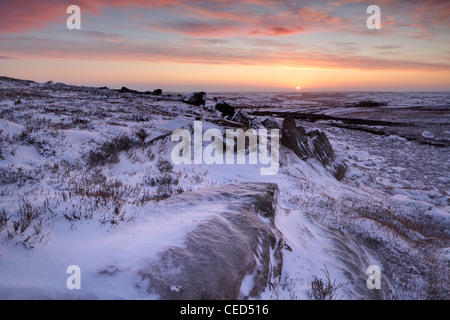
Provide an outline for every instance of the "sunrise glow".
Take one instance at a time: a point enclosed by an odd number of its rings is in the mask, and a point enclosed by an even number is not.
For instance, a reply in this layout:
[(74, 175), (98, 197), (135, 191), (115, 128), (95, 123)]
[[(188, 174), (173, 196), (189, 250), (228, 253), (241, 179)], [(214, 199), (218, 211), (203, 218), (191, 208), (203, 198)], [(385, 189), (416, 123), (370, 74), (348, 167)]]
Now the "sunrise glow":
[[(382, 28), (378, 30), (367, 30), (367, 4), (362, 1), (314, 1), (309, 2), (251, 1), (144, 1), (140, 0), (124, 1), (78, 1), (82, 16), (81, 30), (69, 30), (66, 26), (68, 2), (54, 0), (32, 0), (19, 7), (16, 2), (0, 1), (0, 75), (40, 81), (50, 80), (75, 84), (120, 87), (124, 85), (141, 89), (161, 87), (166, 90), (186, 91), (193, 90), (287, 90), (291, 88), (313, 90), (450, 90), (450, 41), (449, 24), (450, 1), (417, 2), (384, 0), (379, 2), (382, 12)], [(302, 87), (295, 83), (300, 76), (302, 80)]]

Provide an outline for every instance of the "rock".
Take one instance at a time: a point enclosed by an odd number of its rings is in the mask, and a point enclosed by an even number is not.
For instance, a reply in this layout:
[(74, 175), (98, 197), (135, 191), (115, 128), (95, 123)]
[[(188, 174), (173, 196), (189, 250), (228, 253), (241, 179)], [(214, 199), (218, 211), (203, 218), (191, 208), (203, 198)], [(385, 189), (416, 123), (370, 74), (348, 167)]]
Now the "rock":
[(216, 102), (216, 104), (214, 108), (220, 112), (221, 112), (224, 117), (228, 117), (232, 118), (234, 116), (235, 112), (235, 108), (223, 101), (214, 97), (214, 99)]
[(264, 127), (258, 117), (250, 117), (246, 111), (244, 110), (237, 110), (231, 120), (232, 121), (237, 122), (243, 124), (252, 128), (264, 128)]
[(433, 139), (435, 137), (434, 134), (428, 131), (424, 131), (422, 134), (423, 137), (427, 139)]
[(388, 105), (387, 104), (382, 102), (372, 101), (360, 101), (360, 102), (353, 104), (352, 107), (370, 108), (384, 106)]
[(188, 104), (192, 105), (201, 106), (201, 105), (205, 106), (206, 102), (206, 93), (204, 92), (194, 92), (187, 96), (183, 101)]
[(138, 91), (130, 89), (126, 87), (122, 87), (119, 91), (118, 89), (117, 92), (122, 93), (130, 93), (135, 94), (139, 93)]
[(244, 110), (237, 110), (231, 120), (236, 122), (241, 123), (246, 125), (250, 124), (251, 119), (249, 117), (248, 113)]
[(127, 88), (128, 87), (122, 87), (120, 90), (116, 90), (117, 92), (122, 93), (138, 94), (151, 95), (162, 95), (162, 91), (161, 89), (157, 89), (153, 91), (147, 91), (143, 92)]
[(261, 120), (261, 124), (267, 129), (279, 129), (283, 128), (281, 126), (275, 118), (270, 116), (267, 116), (262, 119)]
[(330, 171), (337, 180), (342, 180), (348, 168), (346, 164), (339, 158), (335, 156), (334, 151), (325, 133), (317, 130), (307, 133), (303, 127), (297, 127), (294, 118), (289, 116), (284, 119), (282, 130), (281, 144), (290, 149), (302, 160), (313, 158), (317, 160), (329, 171)]
[(250, 119), (250, 127), (255, 128), (265, 129), (264, 128), (264, 127), (261, 122), (259, 118), (257, 117), (255, 117)]
[(308, 144), (306, 132), (303, 127), (297, 127), (295, 123), (295, 119), (289, 116), (284, 119), (282, 127), (282, 131), (281, 144), (286, 147), (294, 151), (295, 154), (303, 160), (306, 160), (313, 155), (308, 148)]
[[(280, 277), (282, 266), (282, 250), (285, 244), (281, 233), (274, 224), (279, 191), (277, 185), (272, 183), (238, 183), (240, 184), (222, 186), (211, 188), (204, 192), (196, 192), (180, 195), (180, 200), (185, 200), (191, 203), (199, 203), (195, 200), (196, 196), (202, 201), (222, 201), (229, 204), (225, 212), (212, 214), (211, 218), (201, 223), (192, 231), (188, 233), (184, 245), (170, 247), (159, 255), (159, 259), (150, 263), (139, 272), (143, 280), (149, 280), (148, 291), (158, 294), (162, 299), (171, 300), (228, 300), (258, 298), (272, 279)], [(242, 283), (246, 276), (253, 280), (246, 282), (245, 292), (241, 292)]]

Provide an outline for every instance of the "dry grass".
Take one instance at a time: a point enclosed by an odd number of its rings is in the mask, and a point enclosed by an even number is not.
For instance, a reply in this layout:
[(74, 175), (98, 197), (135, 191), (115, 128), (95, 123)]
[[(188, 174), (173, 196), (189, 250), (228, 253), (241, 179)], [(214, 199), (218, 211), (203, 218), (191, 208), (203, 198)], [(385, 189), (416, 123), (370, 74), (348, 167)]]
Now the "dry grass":
[(42, 206), (36, 206), (24, 199), (19, 200), (19, 208), (18, 212), (10, 217), (7, 217), (6, 211), (2, 209), (3, 223), (4, 223), (3, 228), (7, 228), (7, 236), (9, 240), (18, 239), (17, 243), (22, 245), (27, 249), (32, 249), (38, 244), (44, 241), (45, 237), (49, 235), (47, 231), (51, 226), (51, 216), (47, 215), (49, 203), (47, 199)]
[(337, 292), (343, 285), (342, 283), (338, 283), (337, 284), (335, 280), (331, 280), (330, 275), (328, 271), (326, 266), (324, 264), (324, 269), (321, 269), (325, 276), (325, 280), (316, 276), (314, 278), (311, 282), (311, 290), (307, 290), (307, 296), (309, 300), (338, 300)]
[(96, 149), (94, 150), (90, 150), (84, 157), (85, 160), (88, 167), (91, 168), (117, 163), (119, 162), (119, 155), (121, 152), (128, 151), (138, 145), (137, 141), (136, 141), (125, 135), (121, 135), (116, 137), (109, 141), (105, 142)]

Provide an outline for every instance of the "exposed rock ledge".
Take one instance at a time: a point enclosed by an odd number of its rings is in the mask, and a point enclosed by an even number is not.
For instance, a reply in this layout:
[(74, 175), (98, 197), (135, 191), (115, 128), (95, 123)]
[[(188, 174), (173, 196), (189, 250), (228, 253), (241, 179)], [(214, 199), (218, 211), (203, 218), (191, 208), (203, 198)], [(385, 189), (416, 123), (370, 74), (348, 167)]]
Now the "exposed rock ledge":
[[(200, 191), (181, 195), (176, 201), (196, 202), (201, 201), (212, 202), (219, 201), (228, 204), (224, 212), (211, 214), (211, 218), (204, 222), (187, 234), (184, 246), (171, 246), (159, 255), (159, 259), (150, 263), (139, 272), (144, 280), (149, 280), (148, 292), (156, 293), (163, 299), (175, 300), (218, 299), (222, 300), (256, 298), (265, 290), (271, 278), (280, 276), (282, 267), (282, 250), (284, 242), (281, 234), (274, 224), (279, 191), (277, 185), (272, 183), (240, 183), (211, 188), (206, 194)], [(244, 290), (242, 285), (245, 281)]]
[(341, 159), (335, 155), (333, 148), (326, 135), (326, 134), (317, 130), (307, 133), (303, 127), (296, 125), (294, 117), (289, 116), (284, 119), (282, 130), (282, 135), (281, 144), (291, 149), (300, 159), (305, 160), (312, 158), (317, 160), (339, 181), (343, 179), (348, 168), (346, 164)]

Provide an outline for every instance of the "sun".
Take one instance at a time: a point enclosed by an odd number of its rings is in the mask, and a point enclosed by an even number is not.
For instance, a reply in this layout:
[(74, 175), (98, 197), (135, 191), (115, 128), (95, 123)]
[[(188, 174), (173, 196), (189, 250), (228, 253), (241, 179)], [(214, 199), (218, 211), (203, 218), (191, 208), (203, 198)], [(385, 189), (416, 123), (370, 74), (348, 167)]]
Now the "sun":
[(302, 87), (298, 86), (297, 85), (296, 90), (301, 90), (301, 88)]

